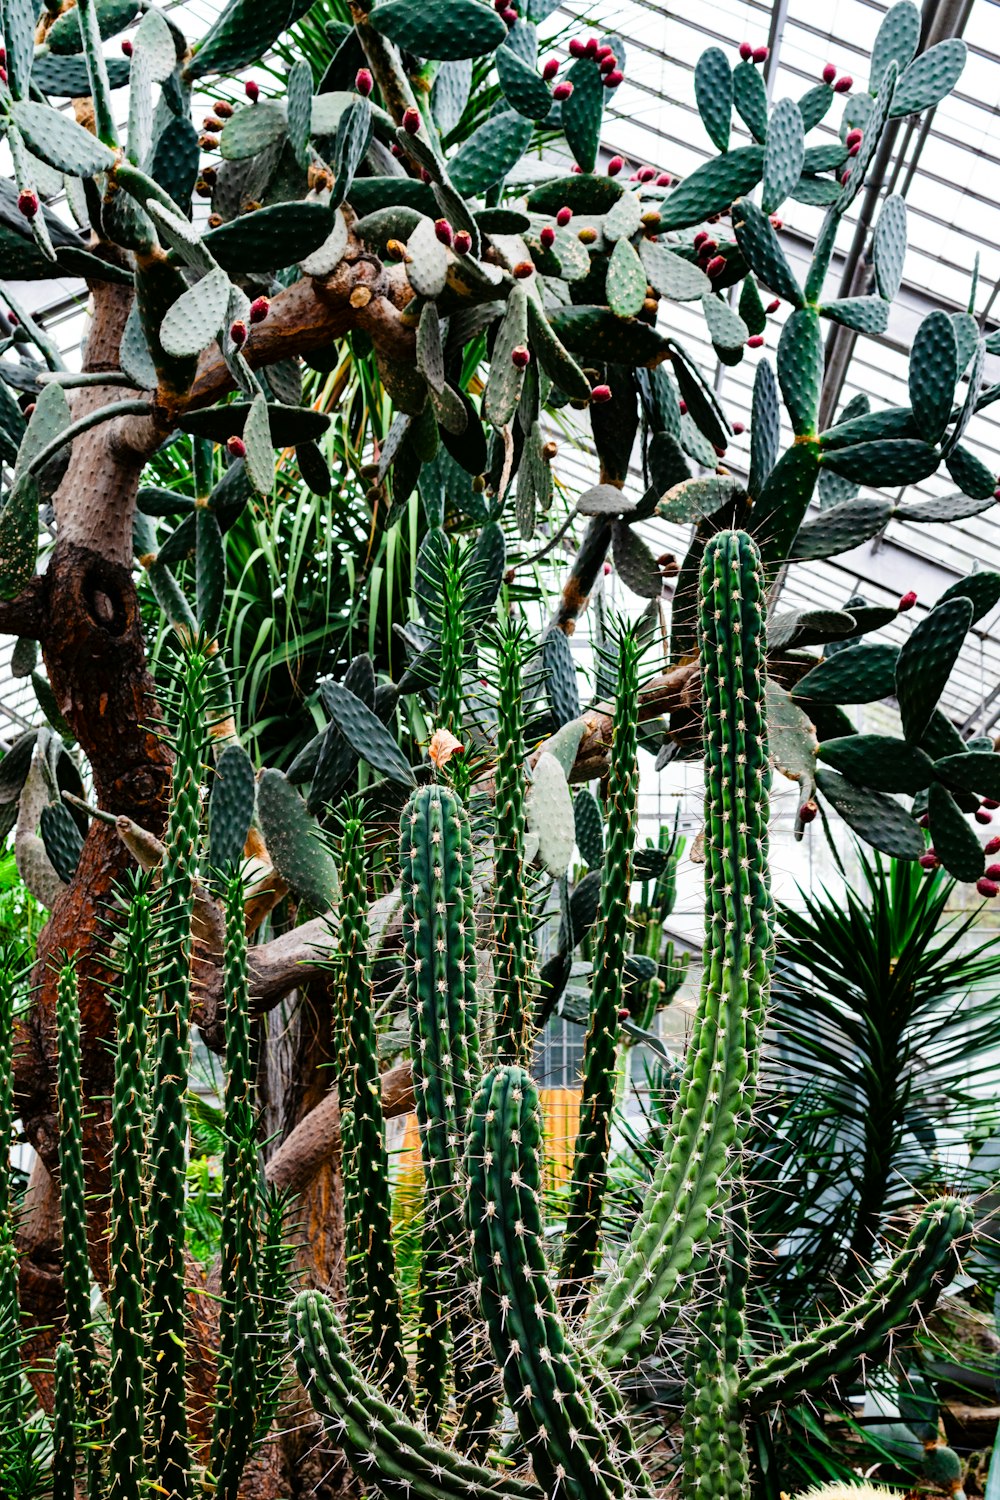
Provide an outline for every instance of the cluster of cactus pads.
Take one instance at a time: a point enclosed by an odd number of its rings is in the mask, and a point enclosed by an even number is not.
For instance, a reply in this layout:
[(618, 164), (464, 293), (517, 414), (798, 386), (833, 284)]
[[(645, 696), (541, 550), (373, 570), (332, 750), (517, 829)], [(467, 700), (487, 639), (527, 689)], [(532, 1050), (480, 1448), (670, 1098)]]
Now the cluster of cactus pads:
[[(736, 524), (755, 536), (769, 581), (789, 564), (838, 555), (877, 535), (895, 515), (913, 524), (971, 517), (993, 504), (997, 479), (962, 440), (972, 417), (1000, 395), (982, 376), (998, 337), (980, 335), (975, 274), (967, 313), (932, 312), (913, 342), (908, 406), (880, 411), (858, 396), (825, 431), (820, 428), (824, 321), (870, 336), (884, 333), (904, 269), (907, 209), (901, 196), (886, 197), (875, 224), (871, 292), (843, 299), (826, 291), (838, 233), (892, 122), (936, 107), (963, 71), (965, 44), (954, 38), (919, 53), (920, 9), (901, 0), (882, 18), (866, 90), (828, 65), (804, 96), (768, 105), (763, 48), (708, 49), (694, 71), (698, 113), (716, 153), (682, 182), (647, 164), (598, 163), (605, 107), (629, 72), (619, 37), (572, 38), (568, 66), (537, 55), (551, 0), (491, 8), (482, 0), (392, 0), (352, 6), (353, 24), (328, 22), (325, 72), (299, 60), (273, 95), (250, 79), (242, 104), (221, 97), (200, 134), (191, 119), (193, 89), (254, 64), (309, 7), (280, 0), (232, 0), (193, 50), (162, 11), (114, 0), (86, 0), (36, 24), (30, 5), (6, 8), (0, 113), (17, 180), (0, 206), (0, 245), (12, 276), (42, 278), (65, 270), (129, 286), (135, 294), (111, 384), (133, 391), (75, 418), (65, 393), (77, 382), (31, 319), (19, 319), (0, 365), (0, 454), (14, 469), (0, 518), (0, 597), (14, 598), (36, 571), (39, 513), (59, 479), (69, 443), (95, 423), (144, 415), (196, 442), (196, 495), (149, 486), (140, 493), (134, 547), (167, 617), (183, 635), (217, 631), (224, 597), (224, 535), (253, 496), (271, 492), (275, 447), (295, 448), (303, 481), (322, 492), (331, 482), (319, 440), (328, 417), (302, 402), (302, 364), (329, 371), (347, 327), (369, 341), (396, 418), (369, 471), (378, 523), (393, 524), (416, 487), (431, 533), (447, 523), (481, 531), (477, 545), (496, 583), (539, 527), (551, 532), (554, 451), (545, 418), (565, 405), (588, 411), (602, 480), (574, 502), (587, 530), (567, 587), (559, 629), (571, 628), (610, 552), (625, 587), (655, 602), (663, 575), (639, 528), (652, 516), (695, 526), (672, 600), (670, 661), (695, 660), (699, 557), (714, 530)], [(1000, 576), (983, 572), (948, 591), (900, 650), (866, 639), (900, 612), (853, 598), (840, 610), (774, 613), (768, 628), (774, 722), (781, 725), (779, 764), (803, 784), (799, 830), (815, 813), (817, 792), (875, 847), (902, 858), (933, 857), (989, 895), (999, 888), (966, 815), (1000, 796), (996, 764), (950, 728), (936, 704), (970, 625), (1000, 599)], [(769, 314), (786, 304), (775, 361), (757, 358), (748, 474), (737, 478), (724, 461), (734, 429), (710, 382), (669, 328), (671, 303), (699, 301), (718, 359), (733, 365), (766, 341)], [(775, 214), (788, 198), (826, 209), (804, 277), (787, 259)], [(896, 696), (904, 736), (876, 744), (857, 733), (843, 706)], [(940, 500), (889, 499), (945, 465), (958, 492)], [(666, 748), (697, 742), (696, 712), (673, 713)], [(636, 504), (622, 488), (638, 440), (648, 487)], [(94, 129), (78, 124), (51, 101), (90, 94)], [(314, 293), (315, 329), (285, 326), (304, 286)], [(64, 187), (81, 232), (70, 231), (43, 203)], [(120, 141), (112, 93), (129, 83), (128, 135)], [(806, 144), (836, 103), (843, 108), (834, 138)], [(425, 655), (409, 686), (434, 681), (435, 659)], [(779, 453), (781, 401), (795, 442)], [(193, 609), (175, 573), (198, 578)], [(120, 55), (106, 57), (102, 44), (127, 31)], [(28, 422), (10, 391), (36, 398)], [(191, 216), (197, 199), (210, 201), (207, 226)], [(918, 822), (930, 819), (932, 857)]]

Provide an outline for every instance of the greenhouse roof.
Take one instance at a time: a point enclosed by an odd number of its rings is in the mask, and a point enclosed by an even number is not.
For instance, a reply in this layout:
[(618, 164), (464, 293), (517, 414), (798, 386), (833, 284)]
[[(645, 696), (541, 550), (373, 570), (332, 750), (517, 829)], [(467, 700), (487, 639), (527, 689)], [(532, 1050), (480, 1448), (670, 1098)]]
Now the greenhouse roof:
[[(923, 0), (926, 41), (962, 34), (969, 46), (968, 62), (957, 89), (931, 115), (898, 123), (872, 174), (871, 189), (859, 197), (845, 224), (830, 279), (842, 295), (865, 288), (869, 228), (881, 199), (890, 191), (904, 194), (909, 208), (909, 244), (903, 288), (883, 336), (835, 334), (828, 352), (828, 412), (862, 390), (878, 405), (906, 405), (907, 352), (919, 320), (933, 307), (968, 308), (976, 254), (981, 260), (972, 311), (992, 329), (1000, 320), (1000, 0)], [(774, 0), (690, 0), (681, 8), (647, 0), (603, 0), (587, 5), (571, 0), (548, 23), (556, 33), (599, 27), (622, 34), (628, 53), (625, 83), (617, 90), (606, 121), (605, 149), (684, 177), (713, 152), (694, 105), (693, 68), (706, 45), (770, 44), (766, 81), (772, 98), (799, 97), (815, 83), (828, 60), (863, 84), (867, 80), (870, 49), (887, 5), (881, 0)], [(894, 519), (876, 540), (831, 561), (793, 564), (784, 581), (786, 603), (837, 607), (858, 590), (874, 602), (889, 602), (913, 588), (924, 611), (955, 578), (979, 568), (1000, 568), (998, 511), (946, 525), (919, 525)], [(1000, 606), (972, 631), (942, 704), (957, 724), (981, 733), (1000, 717)], [(698, 305), (669, 304), (671, 327), (711, 375), (731, 418), (746, 421), (755, 360), (775, 350), (780, 312), (768, 330), (767, 347), (730, 370), (717, 365)], [(11, 289), (47, 325), (71, 365), (77, 356), (86, 317), (83, 288), (66, 280), (53, 298), (53, 283), (16, 285)], [(5, 737), (37, 713), (29, 684), (9, 677), (10, 640), (0, 646), (0, 734)], [(784, 245), (793, 264), (804, 260), (823, 211), (791, 201), (782, 209)], [(999, 404), (974, 417), (966, 441), (991, 467), (1000, 471), (1000, 409)], [(565, 454), (562, 476), (569, 486), (592, 484), (595, 472), (584, 454)], [(175, 8), (194, 36), (204, 32), (215, 6), (205, 0)], [(657, 550), (684, 551), (686, 531), (656, 523)], [(910, 497), (944, 495), (955, 489), (945, 474), (910, 488)], [(747, 462), (746, 437), (735, 440), (726, 458), (735, 471)], [(836, 111), (810, 137), (834, 140)], [(1000, 381), (1000, 360), (993, 359), (986, 379)]]

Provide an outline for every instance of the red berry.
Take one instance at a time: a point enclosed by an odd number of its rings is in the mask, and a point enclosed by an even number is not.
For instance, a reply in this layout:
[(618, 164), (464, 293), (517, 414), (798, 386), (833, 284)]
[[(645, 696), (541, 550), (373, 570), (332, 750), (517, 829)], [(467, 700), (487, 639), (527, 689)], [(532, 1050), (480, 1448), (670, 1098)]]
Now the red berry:
[(369, 69), (363, 67), (357, 71), (355, 79), (355, 86), (358, 93), (364, 97), (368, 97), (371, 94), (374, 84), (373, 76)]
[(600, 63), (610, 56), (614, 56), (614, 50), (610, 45), (604, 44), (598, 48), (596, 55), (596, 60)]
[(123, 39), (121, 43), (121, 52), (127, 57), (133, 56), (134, 46), (131, 40), (127, 39)]
[(260, 90), (259, 86), (253, 79), (246, 81), (245, 88), (245, 94), (251, 103), (256, 103), (260, 94)]
[(453, 244), (454, 234), (453, 228), (447, 219), (443, 218), (436, 219), (434, 226), (436, 237), (440, 243), (449, 247)]
[(546, 225), (541, 229), (539, 237), (540, 242), (544, 248), (550, 248), (553, 244), (555, 240), (555, 229), (550, 225)]
[(518, 279), (526, 279), (533, 275), (534, 271), (534, 266), (532, 262), (528, 261), (523, 261), (516, 264), (513, 270), (513, 275)]
[(207, 134), (202, 134), (199, 138), (199, 144), (201, 149), (206, 152), (213, 152), (218, 149), (219, 143), (218, 138)]
[(849, 93), (853, 86), (853, 78), (849, 75), (842, 75), (834, 85), (834, 91), (840, 93)]
[(499, 13), (501, 18), (510, 29), (516, 24), (518, 17), (518, 11), (512, 6), (507, 6)]
[(619, 174), (625, 165), (624, 160), (621, 156), (617, 155), (611, 158), (607, 166), (607, 175), (613, 177)]
[(574, 163), (571, 168), (571, 172), (574, 174), (582, 174), (582, 168), (578, 163)]
[(914, 591), (910, 590), (900, 598), (897, 608), (899, 612), (905, 612), (913, 608), (917, 601), (919, 595)]
[(670, 185), (672, 181), (672, 175), (668, 172), (661, 172), (656, 179), (656, 185), (665, 187)]
[(706, 274), (711, 278), (715, 278), (726, 270), (726, 258), (720, 255), (714, 255), (708, 262), (706, 266)]
[(679, 403), (679, 409), (682, 415), (687, 414), (687, 406), (686, 402), (682, 399)]
[(222, 130), (222, 122), (218, 119), (210, 115), (203, 118), (203, 130), (214, 133)]
[(808, 824), (815, 820), (818, 813), (818, 807), (814, 799), (810, 799), (799, 807), (798, 816), (799, 822), (804, 825)]
[(715, 255), (719, 248), (718, 240), (706, 236), (700, 247), (700, 253), (705, 257), (710, 258)]
[(390, 146), (390, 150), (392, 155), (397, 158), (401, 158), (403, 154), (402, 150), (398, 143), (392, 142)]
[(638, 173), (638, 177), (639, 181), (645, 183), (653, 180), (656, 175), (655, 169), (650, 166), (643, 166)]
[(745, 424), (739, 420), (732, 423), (732, 433), (737, 436), (742, 435), (745, 431)]
[(28, 189), (24, 189), (18, 194), (17, 205), (22, 215), (29, 219), (33, 219), (38, 212), (40, 204), (36, 193)]
[(556, 215), (556, 223), (561, 227), (568, 225), (572, 218), (572, 210), (567, 206), (563, 206), (558, 211)]
[(763, 335), (758, 334), (749, 336), (746, 342), (747, 347), (754, 349), (762, 347), (766, 343)]
[(717, 457), (721, 458), (725, 456), (726, 448), (724, 445), (713, 445)]
[(0, 65), (0, 82), (7, 84), (8, 78), (6, 67)]
[(269, 299), (265, 296), (259, 296), (251, 303), (249, 314), (251, 324), (258, 324), (265, 320), (268, 315), (270, 304)]
[(986, 877), (992, 880), (996, 880), (1000, 879), (1000, 864), (995, 863), (987, 866), (985, 873)]
[(992, 823), (992, 813), (981, 806), (975, 810), (974, 816), (977, 822), (983, 825), (988, 825)]
[(228, 438), (226, 444), (227, 450), (231, 457), (236, 458), (242, 458), (246, 456), (246, 447), (245, 443), (241, 437), (234, 435)]
[(571, 55), (577, 59), (586, 55), (585, 45), (581, 39), (577, 38), (572, 38), (568, 45), (568, 49)]
[(230, 327), (230, 337), (232, 341), (237, 348), (241, 347), (245, 343), (248, 336), (248, 331), (246, 323), (241, 320), (235, 320)]
[(978, 879), (976, 883), (976, 888), (978, 893), (985, 898), (993, 898), (1000, 894), (1000, 884), (983, 876)]
[(780, 230), (783, 226), (783, 221), (776, 215), (770, 215), (770, 223), (775, 230)]
[(710, 239), (707, 231), (701, 230), (694, 236), (693, 245), (696, 250), (700, 250), (705, 243)]
[(7, 56), (5, 47), (0, 47), (0, 66), (5, 67), (7, 62)]
[(856, 143), (848, 149), (848, 153), (849, 157), (856, 157), (859, 153), (861, 148), (860, 143)]
[(601, 44), (596, 37), (592, 36), (587, 39), (585, 46), (585, 52), (588, 57), (592, 58), (596, 58)]
[(845, 138), (845, 143), (848, 148), (860, 143), (863, 139), (863, 132), (860, 128), (856, 127), (849, 130)]
[(1000, 801), (992, 798), (987, 798), (985, 797), (980, 800), (982, 806), (991, 810), (997, 810), (1000, 806)]
[(761, 64), (767, 61), (769, 50), (766, 46), (760, 46), (753, 50), (752, 59), (755, 64)]
[(425, 167), (420, 167), (420, 180), (426, 184), (430, 184), (433, 180), (429, 169)]
[(603, 59), (599, 64), (599, 70), (602, 75), (606, 75), (615, 69), (617, 65), (615, 57), (612, 53), (611, 55)]
[(603, 82), (604, 87), (610, 89), (618, 87), (623, 80), (623, 74), (620, 70), (616, 69), (604, 75)]
[(545, 63), (542, 70), (542, 76), (545, 81), (550, 81), (557, 74), (559, 67), (559, 63), (558, 59), (553, 57), (548, 59)]
[(234, 109), (232, 104), (225, 100), (218, 100), (213, 103), (213, 111), (216, 115), (224, 120), (230, 118), (234, 113)]
[(933, 870), (939, 868), (940, 862), (933, 850), (930, 850), (919, 857), (918, 862), (920, 866), (926, 870)]
[(16, 314), (12, 310), (8, 310), (6, 315), (9, 322), (12, 326), (18, 326), (19, 320)]
[(753, 57), (754, 50), (752, 44), (747, 41), (740, 43), (739, 54), (742, 60), (746, 61), (750, 61)]
[(472, 238), (470, 232), (461, 229), (454, 234), (453, 248), (457, 255), (466, 255), (470, 252), (472, 245)]
[(528, 347), (518, 345), (511, 350), (511, 361), (515, 368), (524, 370), (530, 362), (531, 356)]
[(827, 63), (822, 70), (822, 79), (825, 84), (832, 85), (837, 75), (836, 67), (831, 63)]
[(842, 186), (846, 186), (851, 176), (851, 172), (849, 169), (845, 169), (840, 175), (838, 180)]
[(402, 119), (402, 126), (405, 131), (412, 135), (416, 135), (420, 131), (421, 119), (419, 112), (416, 108), (411, 106), (405, 109)]
[(988, 857), (1000, 852), (1000, 836), (994, 836), (988, 840), (984, 846), (984, 852)]
[(553, 98), (557, 101), (561, 102), (571, 97), (573, 93), (574, 87), (573, 83), (567, 80), (564, 80), (554, 86), (553, 93)]
[(766, 307), (765, 312), (769, 315), (774, 314), (780, 307), (780, 298), (774, 298)]
[(604, 404), (612, 399), (612, 393), (610, 387), (606, 384), (599, 384), (591, 389), (591, 401), (597, 404)]

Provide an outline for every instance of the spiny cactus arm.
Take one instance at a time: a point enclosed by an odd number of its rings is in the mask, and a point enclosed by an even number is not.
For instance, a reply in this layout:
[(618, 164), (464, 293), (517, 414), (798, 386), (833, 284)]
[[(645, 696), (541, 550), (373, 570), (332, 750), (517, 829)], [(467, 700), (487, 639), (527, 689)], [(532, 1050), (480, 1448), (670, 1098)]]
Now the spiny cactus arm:
[(58, 976), (56, 1017), (58, 1034), (57, 1079), (59, 1128), (60, 1204), (62, 1219), (63, 1274), (67, 1337), (79, 1375), (82, 1404), (85, 1411), (90, 1407), (96, 1371), (91, 1311), (83, 1146), (80, 1016), (75, 962), (66, 954)]
[(346, 1270), (351, 1323), (356, 1347), (376, 1384), (385, 1388), (402, 1407), (409, 1407), (410, 1391), (403, 1341), (393, 1242), (389, 1171), (381, 1106), (377, 1043), (368, 955), (364, 838), (364, 825), (355, 817), (345, 823), (341, 851), (341, 890), (339, 936), (339, 980), (346, 1071), (340, 1082), (343, 1129), (342, 1157), (345, 1179), (354, 1183), (352, 1194), (345, 1196)]
[(522, 660), (524, 639), (517, 629), (508, 626), (501, 635), (497, 651), (497, 706), (498, 710), (497, 761), (495, 776), (495, 873), (494, 928), (496, 947), (494, 962), (494, 998), (496, 1050), (499, 1061), (525, 1063), (530, 1042), (530, 1005), (527, 992), (530, 975), (530, 916), (526, 902), (524, 856), (525, 822), (525, 794)]
[(230, 874), (225, 892), (226, 1052), (225, 1137), (223, 1159), (220, 1286), (219, 1371), (209, 1469), (215, 1480), (215, 1494), (222, 1500), (237, 1500), (241, 1478), (254, 1445), (259, 1406), (257, 1386), (259, 1295), (258, 1261), (260, 1226), (258, 1141), (252, 1093), (244, 886), (240, 874)]
[(460, 1149), (474, 1081), (479, 1072), (475, 985), (476, 969), (472, 875), (473, 861), (468, 819), (458, 797), (446, 786), (428, 786), (412, 793), (401, 819), (401, 868), (415, 1097), (428, 1190), (427, 1209), (438, 1228), (442, 1252), (451, 1253), (462, 1238), (461, 1167)]
[(14, 1023), (16, 980), (25, 967), (25, 955), (16, 943), (5, 942), (0, 945), (0, 1226), (12, 1227), (10, 1221), (10, 1151), (14, 1121)]
[(186, 1096), (189, 1055), (191, 932), (208, 663), (204, 656), (193, 652), (187, 658), (182, 676), (171, 795), (161, 877), (162, 903), (157, 914), (156, 991), (154, 1034), (153, 1119), (151, 1133), (151, 1201), (158, 1206), (150, 1224), (148, 1243), (149, 1284), (148, 1361), (152, 1374), (148, 1390), (155, 1481), (178, 1500), (186, 1500), (191, 1485), (187, 1433), (184, 1328), (185, 1145), (187, 1130)]
[(304, 1291), (294, 1300), (289, 1317), (291, 1344), (299, 1376), (336, 1445), (343, 1448), (358, 1476), (391, 1500), (485, 1500), (492, 1495), (507, 1500), (542, 1500), (539, 1488), (498, 1471), (474, 1464), (441, 1445), (387, 1404), (353, 1363), (329, 1299), (315, 1291)]
[(262, 1308), (257, 1351), (258, 1367), (257, 1381), (259, 1394), (256, 1442), (262, 1442), (269, 1432), (278, 1410), (280, 1395), (286, 1379), (286, 1349), (287, 1309), (290, 1299), (292, 1278), (291, 1274), (295, 1248), (288, 1240), (285, 1229), (291, 1195), (269, 1186), (265, 1189), (259, 1277)]
[(628, 925), (634, 828), (638, 785), (637, 762), (637, 717), (639, 640), (633, 629), (624, 630), (620, 642), (615, 717), (612, 743), (607, 844), (601, 892), (601, 941), (591, 1000), (591, 1016), (585, 1044), (583, 1085), (560, 1278), (575, 1311), (584, 1311), (586, 1290), (597, 1264), (616, 1084), (620, 1017), (624, 994), (624, 965), (628, 949)]
[(108, 1304), (110, 1328), (109, 1399), (109, 1500), (139, 1500), (144, 1491), (144, 1329), (143, 1178), (145, 1152), (144, 1074), (151, 932), (150, 878), (144, 875), (135, 876), (126, 920), (122, 971), (119, 985), (113, 1114)]
[(54, 1364), (54, 1400), (52, 1424), (52, 1441), (51, 1500), (75, 1500), (77, 1406), (76, 1401), (76, 1363), (71, 1345), (61, 1340), (56, 1349)]
[(896, 1329), (909, 1320), (916, 1309), (930, 1306), (956, 1266), (955, 1246), (970, 1230), (974, 1218), (967, 1203), (945, 1197), (924, 1207), (901, 1252), (855, 1304), (802, 1340), (787, 1346), (760, 1364), (744, 1377), (739, 1395), (751, 1413), (764, 1412), (799, 1395), (851, 1374), (866, 1357), (877, 1355)]
[(422, 1231), (416, 1362), (417, 1403), (424, 1422), (430, 1432), (436, 1432), (447, 1407), (447, 1382), (450, 1338), (445, 1306), (451, 1279), (446, 1269), (447, 1263), (440, 1247), (438, 1228), (432, 1218), (426, 1216)]
[(486, 1076), (476, 1096), (467, 1145), (467, 1215), (483, 1312), (509, 1400), (541, 1486), (550, 1494), (557, 1486), (576, 1500), (606, 1500), (626, 1494), (626, 1479), (595, 1407), (548, 1280), (539, 1206), (541, 1116), (537, 1090), (526, 1071), (509, 1065)]
[[(462, 718), (466, 653), (466, 593), (462, 551), (458, 543), (452, 540), (445, 563), (443, 577), (443, 599), (441, 617), (441, 663), (438, 704), (438, 724), (462, 742), (463, 737)], [(456, 794), (465, 801), (468, 795), (470, 780), (468, 757), (464, 749), (453, 756), (448, 767)]]
[(0, 1478), (23, 1466), (29, 1455), (25, 1453), (25, 1407), (21, 1353), (22, 1338), (18, 1297), (19, 1258), (14, 1240), (14, 1224), (10, 1209), (10, 1154), (14, 1116), (13, 1083), (13, 1033), (16, 976), (24, 968), (24, 955), (14, 943), (4, 943), (0, 948)]
[(732, 1150), (745, 1132), (755, 1085), (757, 1039), (770, 965), (772, 912), (767, 869), (768, 766), (765, 715), (764, 644), (764, 583), (756, 547), (742, 532), (720, 532), (706, 546), (702, 571), (701, 640), (706, 762), (706, 939), (702, 992), (668, 1143), (655, 1176), (652, 1190), (628, 1246), (594, 1306), (589, 1332), (598, 1355), (611, 1368), (637, 1353), (676, 1319), (674, 1295), (680, 1277), (702, 1264), (722, 1225), (716, 1206), (720, 1180), (727, 1171)]

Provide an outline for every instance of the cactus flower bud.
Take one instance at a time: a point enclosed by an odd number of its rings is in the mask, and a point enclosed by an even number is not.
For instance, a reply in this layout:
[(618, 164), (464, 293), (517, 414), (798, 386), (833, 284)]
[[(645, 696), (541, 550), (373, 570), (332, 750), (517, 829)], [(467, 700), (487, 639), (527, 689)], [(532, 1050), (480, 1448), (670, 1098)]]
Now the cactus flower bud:
[(897, 608), (899, 612), (905, 612), (913, 608), (917, 601), (918, 596), (915, 591), (911, 590), (903, 595), (899, 600)]
[(995, 898), (1000, 892), (1000, 884), (983, 876), (978, 879), (976, 883), (976, 888), (978, 893), (985, 898)]
[(526, 346), (520, 345), (513, 348), (511, 352), (511, 362), (517, 369), (522, 370), (526, 368), (530, 362), (531, 357), (529, 349)]
[(848, 153), (849, 157), (856, 157), (859, 153), (861, 148), (859, 143), (857, 143), (848, 148)]
[(4, 47), (0, 47), (0, 66), (6, 67), (7, 59), (6, 49)]
[(739, 52), (740, 58), (744, 61), (749, 61), (752, 59), (754, 50), (752, 44), (747, 41), (740, 43)]
[(974, 816), (976, 821), (982, 825), (986, 826), (992, 823), (992, 813), (983, 807), (976, 809)]
[(0, 82), (6, 84), (8, 80), (6, 66), (0, 65)]
[(661, 172), (656, 178), (656, 185), (663, 187), (669, 186), (672, 182), (672, 175), (668, 172)]
[(226, 445), (227, 451), (233, 459), (246, 457), (246, 444), (240, 436), (232, 435), (227, 440)]
[(828, 85), (832, 85), (836, 79), (837, 73), (836, 67), (831, 63), (827, 63), (822, 70), (822, 81)]
[(709, 239), (707, 231), (701, 230), (694, 236), (693, 243), (695, 249), (700, 251), (702, 247)]
[(603, 565), (603, 572), (604, 576), (609, 576), (612, 571), (612, 565), (609, 561), (605, 561)]
[(577, 175), (582, 174), (582, 167), (577, 163), (573, 163), (571, 170), (572, 174)]
[(843, 75), (838, 79), (834, 85), (834, 91), (838, 93), (846, 93), (850, 92), (853, 86), (853, 78), (849, 75)]
[(420, 167), (420, 178), (422, 182), (429, 185), (432, 181), (432, 176), (428, 168), (424, 167)]
[(516, 279), (526, 279), (533, 275), (534, 271), (534, 266), (532, 262), (528, 261), (517, 262), (513, 269), (513, 274)]
[(609, 45), (605, 44), (599, 47), (596, 54), (596, 59), (599, 63), (604, 61), (608, 56), (614, 56), (613, 48)]
[(355, 87), (358, 93), (364, 97), (368, 97), (372, 92), (374, 84), (373, 76), (369, 69), (362, 67), (357, 71), (355, 79)]
[(644, 166), (639, 169), (638, 176), (639, 181), (644, 183), (652, 181), (656, 175), (655, 169), (651, 166)]
[(745, 424), (740, 421), (734, 421), (732, 424), (732, 431), (735, 436), (742, 435), (745, 431)]
[(618, 87), (623, 80), (623, 74), (620, 70), (616, 69), (604, 75), (603, 82), (604, 87), (610, 89)]
[(470, 233), (464, 229), (456, 232), (454, 236), (453, 247), (456, 254), (464, 256), (470, 252), (472, 245), (472, 238)]
[(18, 194), (17, 205), (20, 213), (30, 220), (34, 218), (38, 212), (40, 206), (38, 196), (33, 190), (24, 189)]
[(776, 297), (768, 303), (765, 312), (770, 315), (776, 313), (780, 306), (780, 299)]
[(759, 46), (753, 50), (752, 61), (756, 64), (762, 64), (767, 61), (769, 54), (769, 50), (767, 46)]
[(510, 29), (516, 24), (518, 17), (518, 11), (512, 6), (506, 6), (500, 13), (501, 18)]
[(228, 100), (217, 100), (212, 104), (213, 112), (220, 118), (224, 120), (231, 118), (235, 112), (233, 106)]
[(539, 236), (540, 242), (544, 248), (550, 248), (553, 244), (555, 240), (555, 229), (550, 225), (546, 225), (542, 227)]
[(8, 310), (6, 316), (9, 323), (13, 326), (19, 326), (19, 319), (13, 310)]
[(940, 867), (940, 862), (933, 850), (929, 850), (918, 858), (918, 864), (925, 870), (932, 871)]
[(251, 324), (258, 324), (265, 320), (268, 315), (270, 304), (269, 299), (265, 296), (259, 296), (251, 303), (249, 314)]
[(988, 840), (984, 846), (984, 852), (987, 856), (991, 856), (1000, 852), (1000, 836), (993, 836)]
[(610, 73), (617, 65), (615, 57), (611, 54), (599, 62), (599, 70), (603, 76)]
[(454, 231), (449, 221), (445, 218), (440, 218), (434, 221), (434, 226), (436, 237), (440, 243), (449, 247), (453, 244), (454, 236)]
[(981, 799), (981, 805), (985, 808), (992, 810), (997, 810), (1000, 806), (1000, 800), (985, 797)]
[(813, 822), (818, 814), (818, 807), (815, 801), (811, 798), (800, 806), (798, 813), (798, 819), (801, 824), (805, 825)]
[(682, 416), (687, 413), (687, 403), (683, 399), (679, 401), (679, 410)]
[(584, 42), (578, 38), (572, 38), (567, 46), (571, 56), (575, 58), (580, 58), (586, 55), (585, 46)]
[(747, 348), (756, 349), (762, 347), (765, 342), (764, 336), (759, 334), (749, 336), (746, 342)]
[(556, 222), (558, 226), (565, 227), (569, 224), (572, 218), (572, 211), (569, 207), (565, 205), (558, 210), (556, 217)]
[(133, 42), (128, 39), (123, 39), (121, 43), (121, 50), (124, 56), (129, 58), (133, 55), (134, 47)]
[(241, 347), (245, 343), (248, 336), (248, 331), (246, 323), (241, 320), (235, 320), (230, 327), (230, 337), (233, 343), (237, 348)]
[(711, 278), (715, 278), (726, 270), (726, 258), (720, 255), (715, 255), (709, 259), (705, 268), (707, 275)]
[(783, 226), (783, 220), (776, 215), (770, 215), (770, 223), (775, 230), (780, 230)]
[(703, 240), (699, 248), (699, 253), (701, 257), (707, 260), (712, 258), (719, 251), (719, 245), (717, 240), (706, 236)]
[(607, 166), (607, 175), (613, 177), (619, 174), (625, 165), (624, 160), (621, 156), (617, 155), (611, 158)]
[(863, 139), (863, 132), (860, 128), (856, 127), (849, 130), (845, 138), (845, 145), (849, 148), (860, 143)]
[(988, 866), (985, 871), (986, 878), (993, 880), (1000, 880), (1000, 864), (995, 863)]
[(726, 450), (726, 446), (717, 444), (712, 446), (717, 457), (721, 458), (725, 456)]
[(419, 133), (421, 122), (421, 118), (418, 110), (414, 107), (410, 106), (405, 109), (402, 119), (402, 126), (405, 131), (411, 135), (415, 135)]
[(593, 387), (591, 391), (591, 400), (596, 404), (602, 404), (606, 403), (612, 399), (612, 393), (610, 387), (606, 384), (601, 383)]
[(556, 101), (560, 102), (564, 101), (572, 96), (574, 88), (573, 83), (568, 80), (564, 80), (555, 85), (553, 92), (553, 97)]
[(592, 36), (587, 39), (585, 46), (585, 55), (591, 58), (596, 58), (601, 44), (599, 42), (597, 37)]
[(585, 226), (578, 231), (577, 236), (580, 242), (585, 245), (589, 245), (595, 242), (597, 238), (597, 231), (591, 226)]
[(253, 79), (246, 81), (245, 88), (245, 93), (250, 102), (255, 104), (259, 100), (260, 91), (259, 86)]
[(558, 72), (559, 66), (559, 62), (557, 58), (551, 57), (544, 64), (542, 70), (542, 76), (545, 81), (550, 81)]

